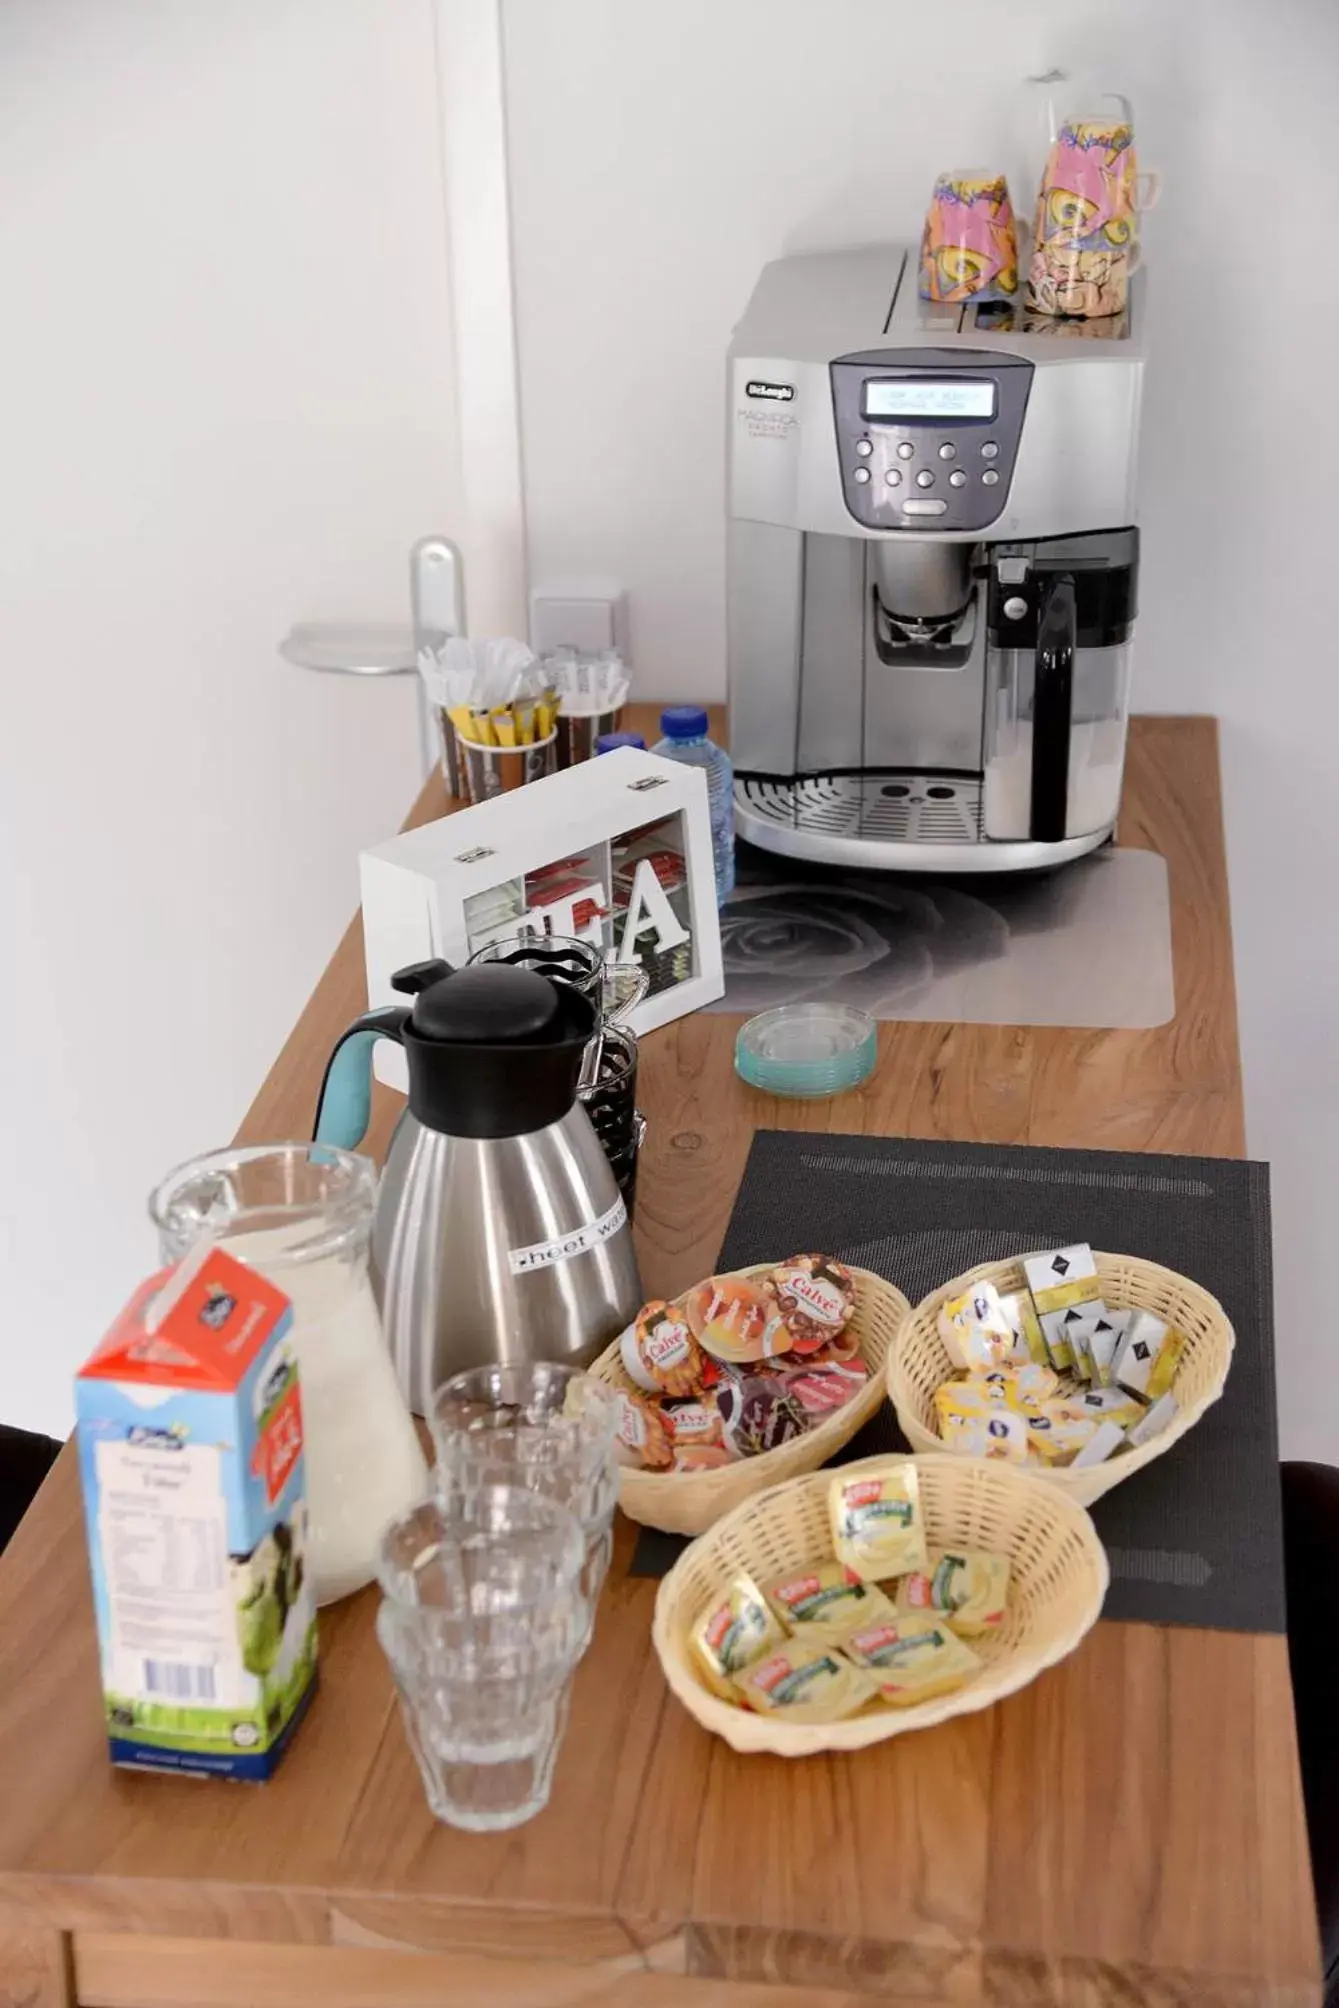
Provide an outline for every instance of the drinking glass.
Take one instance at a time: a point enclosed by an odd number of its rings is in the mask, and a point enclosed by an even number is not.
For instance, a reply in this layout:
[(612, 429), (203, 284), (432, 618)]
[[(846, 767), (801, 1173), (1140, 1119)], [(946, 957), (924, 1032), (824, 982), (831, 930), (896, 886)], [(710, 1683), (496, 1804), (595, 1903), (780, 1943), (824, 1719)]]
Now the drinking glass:
[(176, 1262), (205, 1235), (274, 1283), (291, 1300), (302, 1404), (309, 1563), (318, 1604), (331, 1603), (370, 1582), (376, 1572), (378, 1541), (387, 1522), (422, 1496), (428, 1476), (418, 1437), (396, 1381), (368, 1273), (369, 1244), (377, 1189), (375, 1165), (366, 1157), (311, 1142), (224, 1149), (190, 1160), (164, 1177), (148, 1201), (164, 1262)]
[(443, 1499), (472, 1495), (477, 1489), (501, 1484), (522, 1486), (569, 1510), (580, 1523), (585, 1546), (579, 1585), (585, 1613), (582, 1650), (589, 1639), (612, 1548), (611, 1522), (619, 1487), (613, 1444), (619, 1410), (611, 1389), (576, 1368), (548, 1362), (483, 1366), (453, 1376), (434, 1393), (429, 1420), (438, 1456), (437, 1479)]
[(470, 1831), (496, 1831), (522, 1824), (545, 1806), (567, 1717), (572, 1674), (580, 1654), (584, 1615), (578, 1582), (585, 1552), (581, 1528), (566, 1507), (518, 1487), (485, 1484), (446, 1500), (428, 1499), (390, 1525), (382, 1540), (378, 1573), (384, 1595), (376, 1630), (396, 1681), (407, 1739), (418, 1764), (429, 1805), (437, 1819)]

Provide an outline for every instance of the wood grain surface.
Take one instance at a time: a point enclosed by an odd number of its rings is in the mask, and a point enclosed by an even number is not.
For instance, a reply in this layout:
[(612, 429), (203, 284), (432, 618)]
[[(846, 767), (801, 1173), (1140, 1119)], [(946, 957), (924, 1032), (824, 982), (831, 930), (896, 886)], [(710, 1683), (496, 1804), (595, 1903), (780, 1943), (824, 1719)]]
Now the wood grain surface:
[[(993, 2008), (1296, 2008), (1319, 2001), (1316, 1941), (1284, 1640), (1272, 1637), (1101, 1623), (1071, 1660), (994, 1709), (848, 1757), (742, 1758), (709, 1737), (668, 1696), (649, 1641), (655, 1584), (627, 1576), (632, 1531), (622, 1522), (593, 1647), (580, 1671), (551, 1807), (514, 1835), (469, 1837), (433, 1822), (404, 1742), (365, 1592), (322, 1616), (322, 1692), (278, 1777), (262, 1788), (118, 1774), (106, 1764), (76, 1470), (67, 1451), (0, 1565), (0, 2004), (176, 2004), (553, 2003), (649, 2008), (831, 2007), (859, 1998)], [(645, 1040), (640, 1093), (650, 1124), (639, 1186), (638, 1238), (647, 1292), (673, 1294), (712, 1266), (753, 1131), (763, 1126), (1041, 1144), (1241, 1154), (1243, 1123), (1214, 722), (1210, 719), (1134, 720), (1120, 840), (1162, 851), (1170, 868), (1177, 1010), (1171, 1024), (1149, 1031), (884, 1024), (877, 1071), (857, 1093), (809, 1107), (745, 1090), (731, 1068), (736, 1019), (699, 1014)], [(355, 921), (247, 1117), (243, 1140), (308, 1136), (327, 1050), (364, 1003), (360, 928)], [(383, 1150), (399, 1103), (379, 1088), (370, 1145)], [(430, 782), (413, 821), (447, 806)]]

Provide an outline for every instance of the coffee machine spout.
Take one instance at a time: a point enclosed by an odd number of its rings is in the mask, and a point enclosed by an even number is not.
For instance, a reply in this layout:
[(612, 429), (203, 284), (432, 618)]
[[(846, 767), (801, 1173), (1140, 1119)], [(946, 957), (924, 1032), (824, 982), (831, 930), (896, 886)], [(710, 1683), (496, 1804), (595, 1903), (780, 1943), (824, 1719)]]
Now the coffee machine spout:
[(972, 543), (918, 540), (904, 535), (877, 540), (873, 548), (876, 589), (883, 611), (895, 626), (917, 622), (940, 627), (958, 620), (972, 596), (975, 547)]

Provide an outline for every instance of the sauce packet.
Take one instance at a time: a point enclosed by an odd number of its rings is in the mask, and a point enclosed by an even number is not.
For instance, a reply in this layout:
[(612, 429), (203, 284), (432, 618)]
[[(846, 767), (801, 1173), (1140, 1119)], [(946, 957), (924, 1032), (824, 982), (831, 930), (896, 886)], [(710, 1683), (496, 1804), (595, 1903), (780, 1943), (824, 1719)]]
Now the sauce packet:
[(855, 1283), (849, 1271), (835, 1259), (819, 1254), (800, 1254), (779, 1266), (766, 1278), (766, 1287), (773, 1297), (791, 1349), (798, 1354), (811, 1353), (842, 1335), (855, 1309)]
[(722, 1593), (716, 1596), (701, 1613), (689, 1633), (690, 1648), (707, 1685), (722, 1699), (736, 1701), (735, 1677), (770, 1648), (783, 1642), (784, 1630), (755, 1582), (748, 1574), (740, 1570)]
[(905, 1577), (898, 1589), (897, 1607), (900, 1614), (928, 1616), (946, 1624), (961, 1637), (981, 1636), (1003, 1623), (1011, 1572), (1009, 1558), (982, 1550), (948, 1549), (931, 1553), (929, 1569)]
[(856, 1360), (846, 1364), (804, 1365), (784, 1371), (779, 1376), (789, 1396), (811, 1417), (818, 1419), (840, 1408), (866, 1388), (870, 1373), (862, 1361)]
[(756, 1374), (722, 1382), (712, 1393), (720, 1417), (725, 1445), (737, 1458), (764, 1454), (803, 1433), (809, 1427), (809, 1413), (788, 1392), (781, 1375)]
[(658, 1299), (645, 1304), (632, 1324), (620, 1336), (620, 1355), (629, 1377), (645, 1392), (683, 1397), (695, 1393), (701, 1385), (704, 1363), (703, 1354), (684, 1314), (677, 1308)]
[(687, 1294), (684, 1305), (685, 1316), (698, 1343), (713, 1358), (731, 1364), (748, 1364), (791, 1350), (791, 1338), (770, 1295), (748, 1277), (726, 1275), (710, 1278)]
[(720, 1408), (714, 1400), (690, 1400), (663, 1404), (660, 1411), (662, 1421), (675, 1451), (691, 1447), (723, 1445), (723, 1429)]
[(674, 1447), (672, 1469), (677, 1472), (694, 1472), (718, 1469), (732, 1464), (735, 1460), (730, 1451), (720, 1444), (689, 1444)]
[(863, 1582), (840, 1562), (827, 1560), (814, 1563), (777, 1580), (764, 1590), (769, 1602), (783, 1624), (803, 1638), (838, 1645), (847, 1634), (893, 1616), (893, 1604), (876, 1585)]
[(660, 1408), (639, 1397), (621, 1391), (618, 1396), (618, 1417), (615, 1436), (616, 1453), (621, 1462), (654, 1470), (667, 1470), (673, 1462), (673, 1450)]
[(735, 1682), (738, 1697), (754, 1711), (783, 1714), (796, 1722), (827, 1723), (846, 1718), (868, 1702), (876, 1692), (872, 1679), (848, 1659), (840, 1649), (804, 1638), (787, 1639), (748, 1667)]
[(956, 1690), (981, 1669), (982, 1661), (945, 1625), (920, 1618), (898, 1618), (888, 1624), (872, 1627), (847, 1639), (845, 1649), (853, 1661), (876, 1681), (881, 1697), (895, 1706), (907, 1707)]
[(928, 1558), (916, 1467), (909, 1459), (890, 1459), (874, 1467), (833, 1476), (827, 1493), (835, 1557), (862, 1581), (875, 1582), (925, 1568)]

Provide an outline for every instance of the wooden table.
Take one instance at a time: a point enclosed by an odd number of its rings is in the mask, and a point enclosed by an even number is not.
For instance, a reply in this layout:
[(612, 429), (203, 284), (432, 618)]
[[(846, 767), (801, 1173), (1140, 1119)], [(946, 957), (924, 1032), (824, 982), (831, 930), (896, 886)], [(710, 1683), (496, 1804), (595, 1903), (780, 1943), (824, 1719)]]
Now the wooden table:
[[(0, 1566), (0, 2003), (380, 2008), (390, 2004), (614, 2004), (623, 2008), (835, 2008), (874, 1995), (923, 2008), (1086, 2008), (1148, 2001), (1164, 2008), (1276, 2008), (1317, 2001), (1317, 1948), (1283, 1638), (1102, 1623), (1069, 1661), (994, 1709), (854, 1756), (785, 1761), (736, 1755), (701, 1731), (668, 1695), (649, 1643), (655, 1584), (626, 1576), (632, 1535), (624, 1525), (591, 1652), (581, 1670), (551, 1807), (514, 1835), (474, 1838), (435, 1824), (427, 1811), (372, 1632), (372, 1591), (322, 1617), (322, 1692), (278, 1778), (261, 1788), (113, 1773), (105, 1757), (76, 1471), (66, 1452)], [(1215, 735), (1209, 719), (1134, 721), (1121, 840), (1160, 850), (1170, 864), (1178, 1012), (1172, 1024), (1146, 1032), (885, 1024), (877, 1072), (859, 1093), (807, 1108), (747, 1092), (731, 1071), (734, 1019), (700, 1014), (647, 1040), (642, 1075), (650, 1129), (638, 1201), (646, 1287), (667, 1295), (711, 1268), (754, 1127), (762, 1125), (993, 1141), (1240, 1154), (1243, 1124)], [(358, 924), (351, 928), (242, 1127), (248, 1141), (307, 1135), (327, 1049), (364, 1002)], [(381, 1097), (373, 1139), (384, 1146), (394, 1102)], [(431, 783), (415, 818), (445, 806)]]

